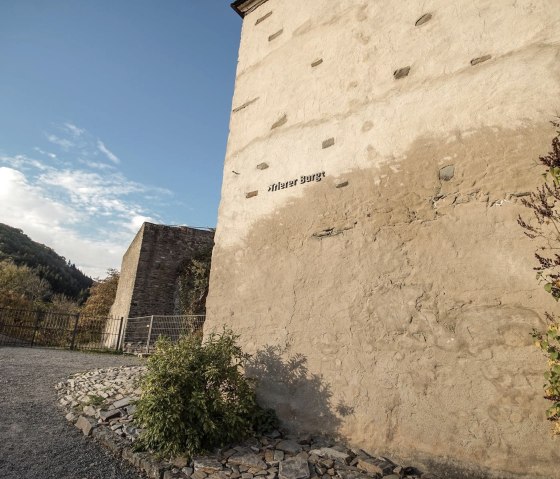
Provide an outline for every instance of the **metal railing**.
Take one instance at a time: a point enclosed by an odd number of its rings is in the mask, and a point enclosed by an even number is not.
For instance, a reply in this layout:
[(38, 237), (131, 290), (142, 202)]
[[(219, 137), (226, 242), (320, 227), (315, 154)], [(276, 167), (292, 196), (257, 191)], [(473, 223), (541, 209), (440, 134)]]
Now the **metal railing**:
[(119, 351), (136, 354), (148, 354), (153, 352), (157, 339), (162, 336), (176, 342), (181, 336), (194, 334), (201, 332), (205, 319), (205, 315), (182, 315), (168, 316), (156, 315), (132, 318), (112, 318), (96, 317), (45, 310), (17, 310), (0, 308), (0, 346), (33, 346), (89, 350)]
[(182, 336), (189, 335), (202, 331), (205, 319), (205, 315), (176, 315), (172, 316), (152, 315), (143, 317), (129, 318), (125, 321), (124, 332), (122, 342), (122, 350), (127, 353), (144, 354), (148, 354), (153, 351), (156, 342), (159, 337), (165, 337), (175, 342)]
[(53, 347), (71, 349), (100, 350), (108, 350), (106, 343), (112, 343), (118, 344), (122, 332), (123, 319), (119, 319), (99, 317), (45, 310), (20, 310), (0, 308), (0, 346), (32, 346)]

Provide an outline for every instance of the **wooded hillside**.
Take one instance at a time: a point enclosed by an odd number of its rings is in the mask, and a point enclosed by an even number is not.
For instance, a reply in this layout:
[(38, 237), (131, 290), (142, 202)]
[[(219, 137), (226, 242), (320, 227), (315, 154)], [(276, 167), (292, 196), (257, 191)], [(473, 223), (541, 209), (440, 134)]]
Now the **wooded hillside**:
[(27, 266), (37, 272), (39, 276), (49, 282), (54, 294), (63, 294), (68, 297), (77, 300), (83, 300), (93, 282), (91, 278), (82, 273), (76, 266), (50, 248), (32, 240), (19, 229), (0, 223), (0, 260), (12, 260), (17, 266)]

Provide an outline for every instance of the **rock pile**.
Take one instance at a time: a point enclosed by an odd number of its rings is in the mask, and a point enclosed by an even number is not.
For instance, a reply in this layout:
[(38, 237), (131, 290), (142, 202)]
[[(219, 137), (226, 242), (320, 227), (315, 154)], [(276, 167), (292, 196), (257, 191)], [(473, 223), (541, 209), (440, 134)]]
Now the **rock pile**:
[(141, 432), (133, 423), (135, 408), (134, 402), (140, 397), (139, 380), (145, 368), (140, 366), (96, 370), (82, 374), (77, 374), (55, 386), (58, 392), (60, 405), (66, 410), (66, 419), (71, 422), (87, 436), (92, 436), (115, 454), (144, 472), (148, 477), (158, 479), (384, 479), (437, 479), (434, 475), (422, 473), (411, 467), (402, 467), (383, 457), (374, 457), (358, 449), (351, 448), (324, 437), (307, 435), (294, 436), (275, 431), (259, 438), (253, 438), (233, 447), (220, 450), (209, 456), (196, 458), (190, 461), (181, 456), (162, 461), (145, 452), (133, 452), (132, 444)]
[(68, 409), (66, 419), (72, 422), (88, 437), (97, 426), (107, 426), (118, 436), (130, 439), (132, 441), (139, 435), (140, 431), (132, 425), (136, 406), (132, 403), (140, 396), (139, 379), (145, 369), (142, 365), (133, 367), (126, 367), (94, 370), (83, 374), (76, 374), (66, 381), (59, 383), (55, 386), (58, 392), (60, 405)]

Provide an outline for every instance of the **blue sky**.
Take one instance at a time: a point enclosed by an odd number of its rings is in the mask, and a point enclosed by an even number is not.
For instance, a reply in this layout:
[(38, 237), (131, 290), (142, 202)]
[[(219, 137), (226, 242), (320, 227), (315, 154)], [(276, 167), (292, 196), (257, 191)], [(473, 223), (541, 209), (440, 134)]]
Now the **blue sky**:
[(0, 5), (0, 203), (0, 221), (22, 229), (33, 239), (52, 247), (90, 275), (101, 277), (108, 267), (119, 267), (122, 255), (143, 221), (215, 227), (238, 50), (241, 20), (224, 0), (1, 0)]

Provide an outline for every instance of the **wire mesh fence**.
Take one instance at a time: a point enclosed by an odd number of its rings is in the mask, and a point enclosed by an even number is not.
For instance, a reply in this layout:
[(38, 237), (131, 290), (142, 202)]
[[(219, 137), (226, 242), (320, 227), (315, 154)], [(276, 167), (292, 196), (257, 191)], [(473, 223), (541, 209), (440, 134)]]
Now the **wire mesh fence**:
[(0, 346), (36, 346), (92, 350), (108, 350), (106, 343), (112, 343), (119, 344), (119, 338), (122, 334), (122, 328), (123, 320), (111, 318), (97, 317), (46, 310), (20, 310), (0, 308)]
[(182, 336), (195, 334), (201, 332), (204, 324), (205, 315), (180, 315), (168, 316), (154, 315), (134, 318), (129, 318), (125, 321), (125, 325), (122, 343), (122, 348), (124, 352), (138, 354), (148, 354), (153, 352), (156, 342), (159, 337), (165, 337), (175, 342)]
[(167, 316), (157, 315), (125, 319), (96, 317), (45, 310), (17, 310), (0, 308), (0, 346), (34, 346), (89, 350), (116, 351), (137, 354), (148, 354), (153, 352), (157, 339), (162, 336), (176, 342), (181, 336), (195, 334), (202, 331), (205, 315), (181, 315)]

